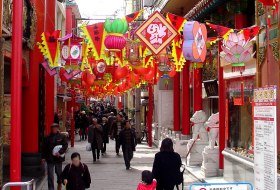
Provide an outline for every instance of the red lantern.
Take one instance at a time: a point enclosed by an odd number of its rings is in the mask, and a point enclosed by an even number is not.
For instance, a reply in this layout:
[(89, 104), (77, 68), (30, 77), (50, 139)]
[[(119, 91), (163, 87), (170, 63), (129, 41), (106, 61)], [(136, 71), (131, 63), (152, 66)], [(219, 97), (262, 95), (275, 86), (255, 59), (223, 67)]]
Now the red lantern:
[(120, 68), (120, 67), (116, 69), (114, 74), (114, 78), (115, 80), (119, 80), (127, 76), (128, 74), (128, 68), (126, 67)]
[(90, 74), (88, 70), (84, 72), (83, 72), (82, 76), (82, 80), (86, 82), (85, 83), (89, 86), (92, 86), (93, 85), (96, 78), (94, 74)]
[(112, 51), (119, 51), (123, 49), (126, 45), (126, 41), (124, 37), (122, 36), (113, 35), (109, 35), (107, 36), (106, 37), (104, 43), (107, 49), (111, 50)]
[(64, 74), (65, 74), (66, 70), (63, 68), (61, 68), (59, 74), (61, 81), (66, 82), (68, 81)]
[(171, 68), (173, 69), (169, 72), (168, 76), (169, 74), (169, 77), (173, 78), (176, 74), (176, 72), (175, 68)]
[(142, 75), (142, 76), (147, 74), (149, 70), (149, 68), (139, 67), (140, 68), (135, 68), (134, 71), (136, 74), (141, 75)]
[(144, 78), (146, 81), (150, 81), (154, 79), (154, 71), (152, 68), (144, 77)]

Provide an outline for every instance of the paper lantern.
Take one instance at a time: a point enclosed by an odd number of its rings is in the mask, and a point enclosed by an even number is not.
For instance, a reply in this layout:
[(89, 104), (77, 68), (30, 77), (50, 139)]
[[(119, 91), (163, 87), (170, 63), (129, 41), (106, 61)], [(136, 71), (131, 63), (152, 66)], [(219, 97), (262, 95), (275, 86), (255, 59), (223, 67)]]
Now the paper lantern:
[(231, 64), (233, 72), (238, 71), (242, 73), (245, 69), (245, 63), (249, 61), (252, 58), (253, 54), (253, 46), (247, 41), (245, 39), (243, 32), (232, 32), (231, 34), (230, 32), (228, 39), (224, 39), (223, 44), (221, 47), (223, 51), (222, 53), (221, 51), (221, 56), (227, 63)]
[(206, 57), (207, 49), (206, 50), (207, 31), (206, 26), (196, 21), (192, 21), (190, 22), (186, 22), (184, 26), (183, 37), (184, 35), (183, 50), (183, 54), (186, 59), (193, 62), (204, 62)]
[(123, 35), (127, 32), (128, 28), (128, 24), (126, 20), (124, 19), (116, 19), (112, 22), (108, 19), (105, 20), (104, 27), (105, 29), (108, 34), (105, 39), (104, 43), (107, 49), (111, 51), (119, 51), (123, 49), (126, 45), (126, 40)]
[(120, 67), (116, 69), (114, 74), (114, 78), (115, 80), (119, 80), (127, 76), (128, 72), (128, 71), (127, 67), (123, 67), (123, 68)]
[(88, 70), (82, 73), (82, 78), (84, 82), (85, 80), (85, 82), (88, 86), (92, 86), (93, 85), (96, 78), (97, 77), (93, 74), (90, 74), (90, 72)]

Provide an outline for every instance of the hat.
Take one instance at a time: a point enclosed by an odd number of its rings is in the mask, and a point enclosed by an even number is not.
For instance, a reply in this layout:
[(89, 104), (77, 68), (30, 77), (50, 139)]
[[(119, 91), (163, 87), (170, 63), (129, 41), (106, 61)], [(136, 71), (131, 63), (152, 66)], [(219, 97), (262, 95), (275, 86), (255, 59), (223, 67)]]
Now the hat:
[(105, 117), (103, 117), (102, 120), (105, 121), (108, 119)]
[(84, 111), (80, 112), (83, 114), (86, 114), (86, 112)]
[(118, 115), (120, 115), (122, 118), (124, 116), (122, 112), (119, 112)]
[(51, 128), (59, 128), (59, 124), (55, 123), (54, 122), (51, 126)]

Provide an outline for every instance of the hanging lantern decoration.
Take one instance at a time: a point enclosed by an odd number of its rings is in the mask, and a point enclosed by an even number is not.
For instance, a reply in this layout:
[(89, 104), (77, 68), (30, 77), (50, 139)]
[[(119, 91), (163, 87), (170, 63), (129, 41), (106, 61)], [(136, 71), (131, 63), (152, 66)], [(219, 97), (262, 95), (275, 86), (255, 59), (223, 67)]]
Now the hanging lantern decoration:
[(64, 60), (65, 64), (68, 65), (77, 65), (81, 62), (82, 58), (82, 43), (84, 39), (76, 36), (71, 33), (62, 38), (58, 39), (61, 43), (61, 59)]
[(94, 73), (95, 73), (98, 80), (102, 79), (106, 71), (106, 66), (107, 68), (106, 62), (105, 64), (104, 60), (99, 60), (101, 61), (98, 61), (94, 68)]
[(123, 68), (120, 67), (116, 69), (114, 74), (114, 78), (115, 80), (119, 80), (127, 76), (129, 72), (129, 71), (127, 67), (121, 67)]
[(142, 48), (141, 43), (136, 40), (129, 40), (126, 45), (126, 58), (130, 66), (133, 68), (141, 67), (143, 64), (141, 62), (140, 54), (142, 54)]
[(84, 81), (87, 86), (92, 86), (93, 85), (96, 78), (97, 77), (93, 74), (89, 74), (91, 73), (87, 70), (83, 72), (82, 75), (82, 81)]
[(196, 21), (192, 21), (190, 22), (186, 22), (184, 26), (183, 37), (184, 35), (183, 50), (183, 54), (187, 61), (188, 60), (194, 62), (204, 62), (206, 57), (207, 50), (206, 46), (207, 34), (207, 30), (205, 25), (200, 23)]
[(112, 22), (108, 19), (107, 18), (104, 24), (104, 27), (107, 33), (108, 33), (105, 39), (104, 43), (106, 48), (110, 51), (121, 51), (126, 45), (126, 40), (124, 36), (128, 29), (128, 24), (126, 20), (124, 19), (116, 19)]
[(233, 73), (234, 72), (238, 71), (242, 74), (245, 69), (245, 63), (251, 60), (253, 56), (253, 46), (249, 41), (248, 39), (246, 42), (243, 32), (236, 32), (236, 31), (230, 33), (228, 39), (224, 39), (223, 41), (223, 45), (221, 47), (223, 51), (221, 52), (221, 56), (227, 63), (231, 64)]

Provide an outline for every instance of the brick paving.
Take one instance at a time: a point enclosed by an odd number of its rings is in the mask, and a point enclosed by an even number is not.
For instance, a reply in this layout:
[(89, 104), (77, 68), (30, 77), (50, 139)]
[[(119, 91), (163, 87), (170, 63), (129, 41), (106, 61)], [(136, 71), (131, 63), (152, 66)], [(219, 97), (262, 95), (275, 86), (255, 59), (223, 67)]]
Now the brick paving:
[[(80, 153), (82, 158), (82, 162), (88, 165), (91, 174), (92, 182), (90, 189), (99, 190), (136, 190), (136, 189), (141, 177), (141, 172), (144, 170), (151, 170), (155, 153), (159, 150), (156, 148), (150, 148), (145, 144), (137, 145), (137, 150), (134, 155), (131, 165), (132, 169), (128, 171), (125, 168), (123, 157), (115, 154), (114, 148), (115, 142), (111, 141), (107, 148), (107, 154), (94, 164), (93, 161), (91, 152), (88, 152), (85, 150), (86, 142), (75, 142), (75, 148), (70, 148), (66, 156), (66, 161), (64, 165), (70, 162), (70, 157), (71, 153), (76, 151)], [(186, 186), (197, 181), (191, 176), (186, 174), (185, 178), (185, 182)], [(42, 183), (40, 187), (36, 188), (39, 190), (47, 190), (47, 183), (46, 178)], [(185, 188), (188, 189), (188, 187)]]

